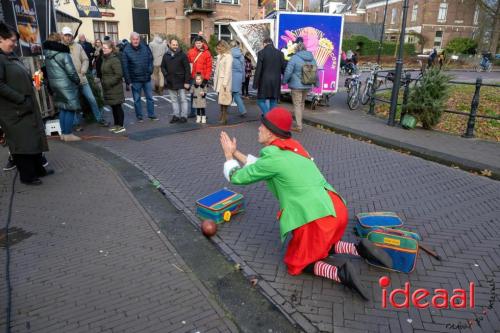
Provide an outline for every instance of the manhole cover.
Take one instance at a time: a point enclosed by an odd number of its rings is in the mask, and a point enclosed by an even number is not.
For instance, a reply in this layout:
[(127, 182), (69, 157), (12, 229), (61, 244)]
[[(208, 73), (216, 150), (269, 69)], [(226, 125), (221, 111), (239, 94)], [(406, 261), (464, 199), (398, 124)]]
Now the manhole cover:
[[(23, 240), (28, 238), (34, 234), (26, 231), (21, 228), (15, 227), (11, 227), (13, 228), (9, 228), (9, 235), (8, 233), (9, 241), (9, 245), (11, 246), (20, 242)], [(2, 228), (1, 230), (0, 228), (0, 246), (1, 248), (5, 248), (7, 239), (6, 229)]]

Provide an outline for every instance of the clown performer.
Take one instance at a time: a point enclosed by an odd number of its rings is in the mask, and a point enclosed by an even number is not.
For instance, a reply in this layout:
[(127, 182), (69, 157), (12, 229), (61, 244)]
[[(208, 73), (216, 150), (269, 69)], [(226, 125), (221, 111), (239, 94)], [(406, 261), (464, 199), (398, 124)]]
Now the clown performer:
[(280, 226), (280, 234), (282, 242), (292, 233), (284, 259), (289, 275), (298, 275), (304, 272), (336, 281), (358, 292), (365, 301), (369, 299), (369, 293), (359, 279), (351, 263), (347, 262), (338, 268), (324, 261), (330, 254), (348, 254), (361, 257), (389, 268), (392, 268), (392, 260), (389, 255), (366, 239), (362, 239), (358, 244), (341, 241), (348, 222), (348, 211), (341, 197), (325, 179), (311, 157), (299, 142), (291, 138), (292, 115), (286, 108), (276, 107), (262, 117), (262, 123), (259, 127), (258, 142), (264, 146), (261, 150), (259, 159), (251, 155), (245, 155), (237, 150), (236, 138), (231, 139), (226, 132), (221, 132), (220, 141), (226, 160), (224, 167), (224, 177), (234, 185), (248, 185), (263, 180), (280, 203), (280, 211), (278, 215)]

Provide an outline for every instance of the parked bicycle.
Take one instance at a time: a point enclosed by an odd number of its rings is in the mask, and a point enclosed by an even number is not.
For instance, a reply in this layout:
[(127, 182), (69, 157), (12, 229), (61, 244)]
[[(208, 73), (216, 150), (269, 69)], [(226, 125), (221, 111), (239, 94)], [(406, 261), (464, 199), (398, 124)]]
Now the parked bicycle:
[(492, 68), (492, 63), (489, 59), (485, 58), (482, 58), (480, 62), (474, 66), (474, 70), (478, 72), (483, 72), (481, 71), (487, 72), (491, 72)]
[(346, 79), (346, 81), (345, 85), (347, 89), (347, 102), (349, 109), (354, 110), (358, 108), (359, 106), (360, 100), (361, 84), (360, 75), (357, 74), (353, 74), (350, 78)]
[[(364, 106), (365, 105), (369, 102), (374, 84), (375, 77), (375, 73), (381, 69), (381, 67), (377, 64), (371, 66), (369, 77), (366, 79), (362, 95), (361, 96), (361, 102)], [(378, 78), (376, 83), (375, 84), (375, 89), (378, 89), (383, 82), (383, 80), (379, 78)]]

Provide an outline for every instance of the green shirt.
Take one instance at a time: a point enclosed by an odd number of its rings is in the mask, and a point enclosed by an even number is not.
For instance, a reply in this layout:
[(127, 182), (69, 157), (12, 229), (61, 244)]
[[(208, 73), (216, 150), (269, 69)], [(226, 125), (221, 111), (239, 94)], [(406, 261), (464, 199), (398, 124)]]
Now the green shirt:
[(336, 192), (332, 186), (327, 182), (312, 159), (307, 158), (288, 150), (283, 150), (275, 146), (271, 145), (263, 148), (260, 153), (260, 158), (254, 163), (234, 171), (231, 175), (231, 183), (237, 185), (246, 185), (265, 180), (269, 189), (279, 201), (282, 214), (280, 218), (280, 231), (281, 241), (285, 240), (288, 233), (314, 220), (327, 216), (336, 216), (335, 210), (327, 191)]

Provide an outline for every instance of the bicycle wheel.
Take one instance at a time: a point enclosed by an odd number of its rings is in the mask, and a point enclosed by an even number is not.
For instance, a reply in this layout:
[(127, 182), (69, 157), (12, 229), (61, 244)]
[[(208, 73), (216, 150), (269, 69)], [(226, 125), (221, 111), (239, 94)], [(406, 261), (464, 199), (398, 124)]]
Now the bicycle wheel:
[(364, 88), (361, 98), (361, 103), (364, 105), (366, 105), (370, 100), (371, 95), (372, 83), (367, 81)]
[(359, 97), (359, 86), (355, 87), (354, 86), (353, 93), (348, 101), (348, 106), (350, 110), (354, 110), (358, 108), (360, 100)]

